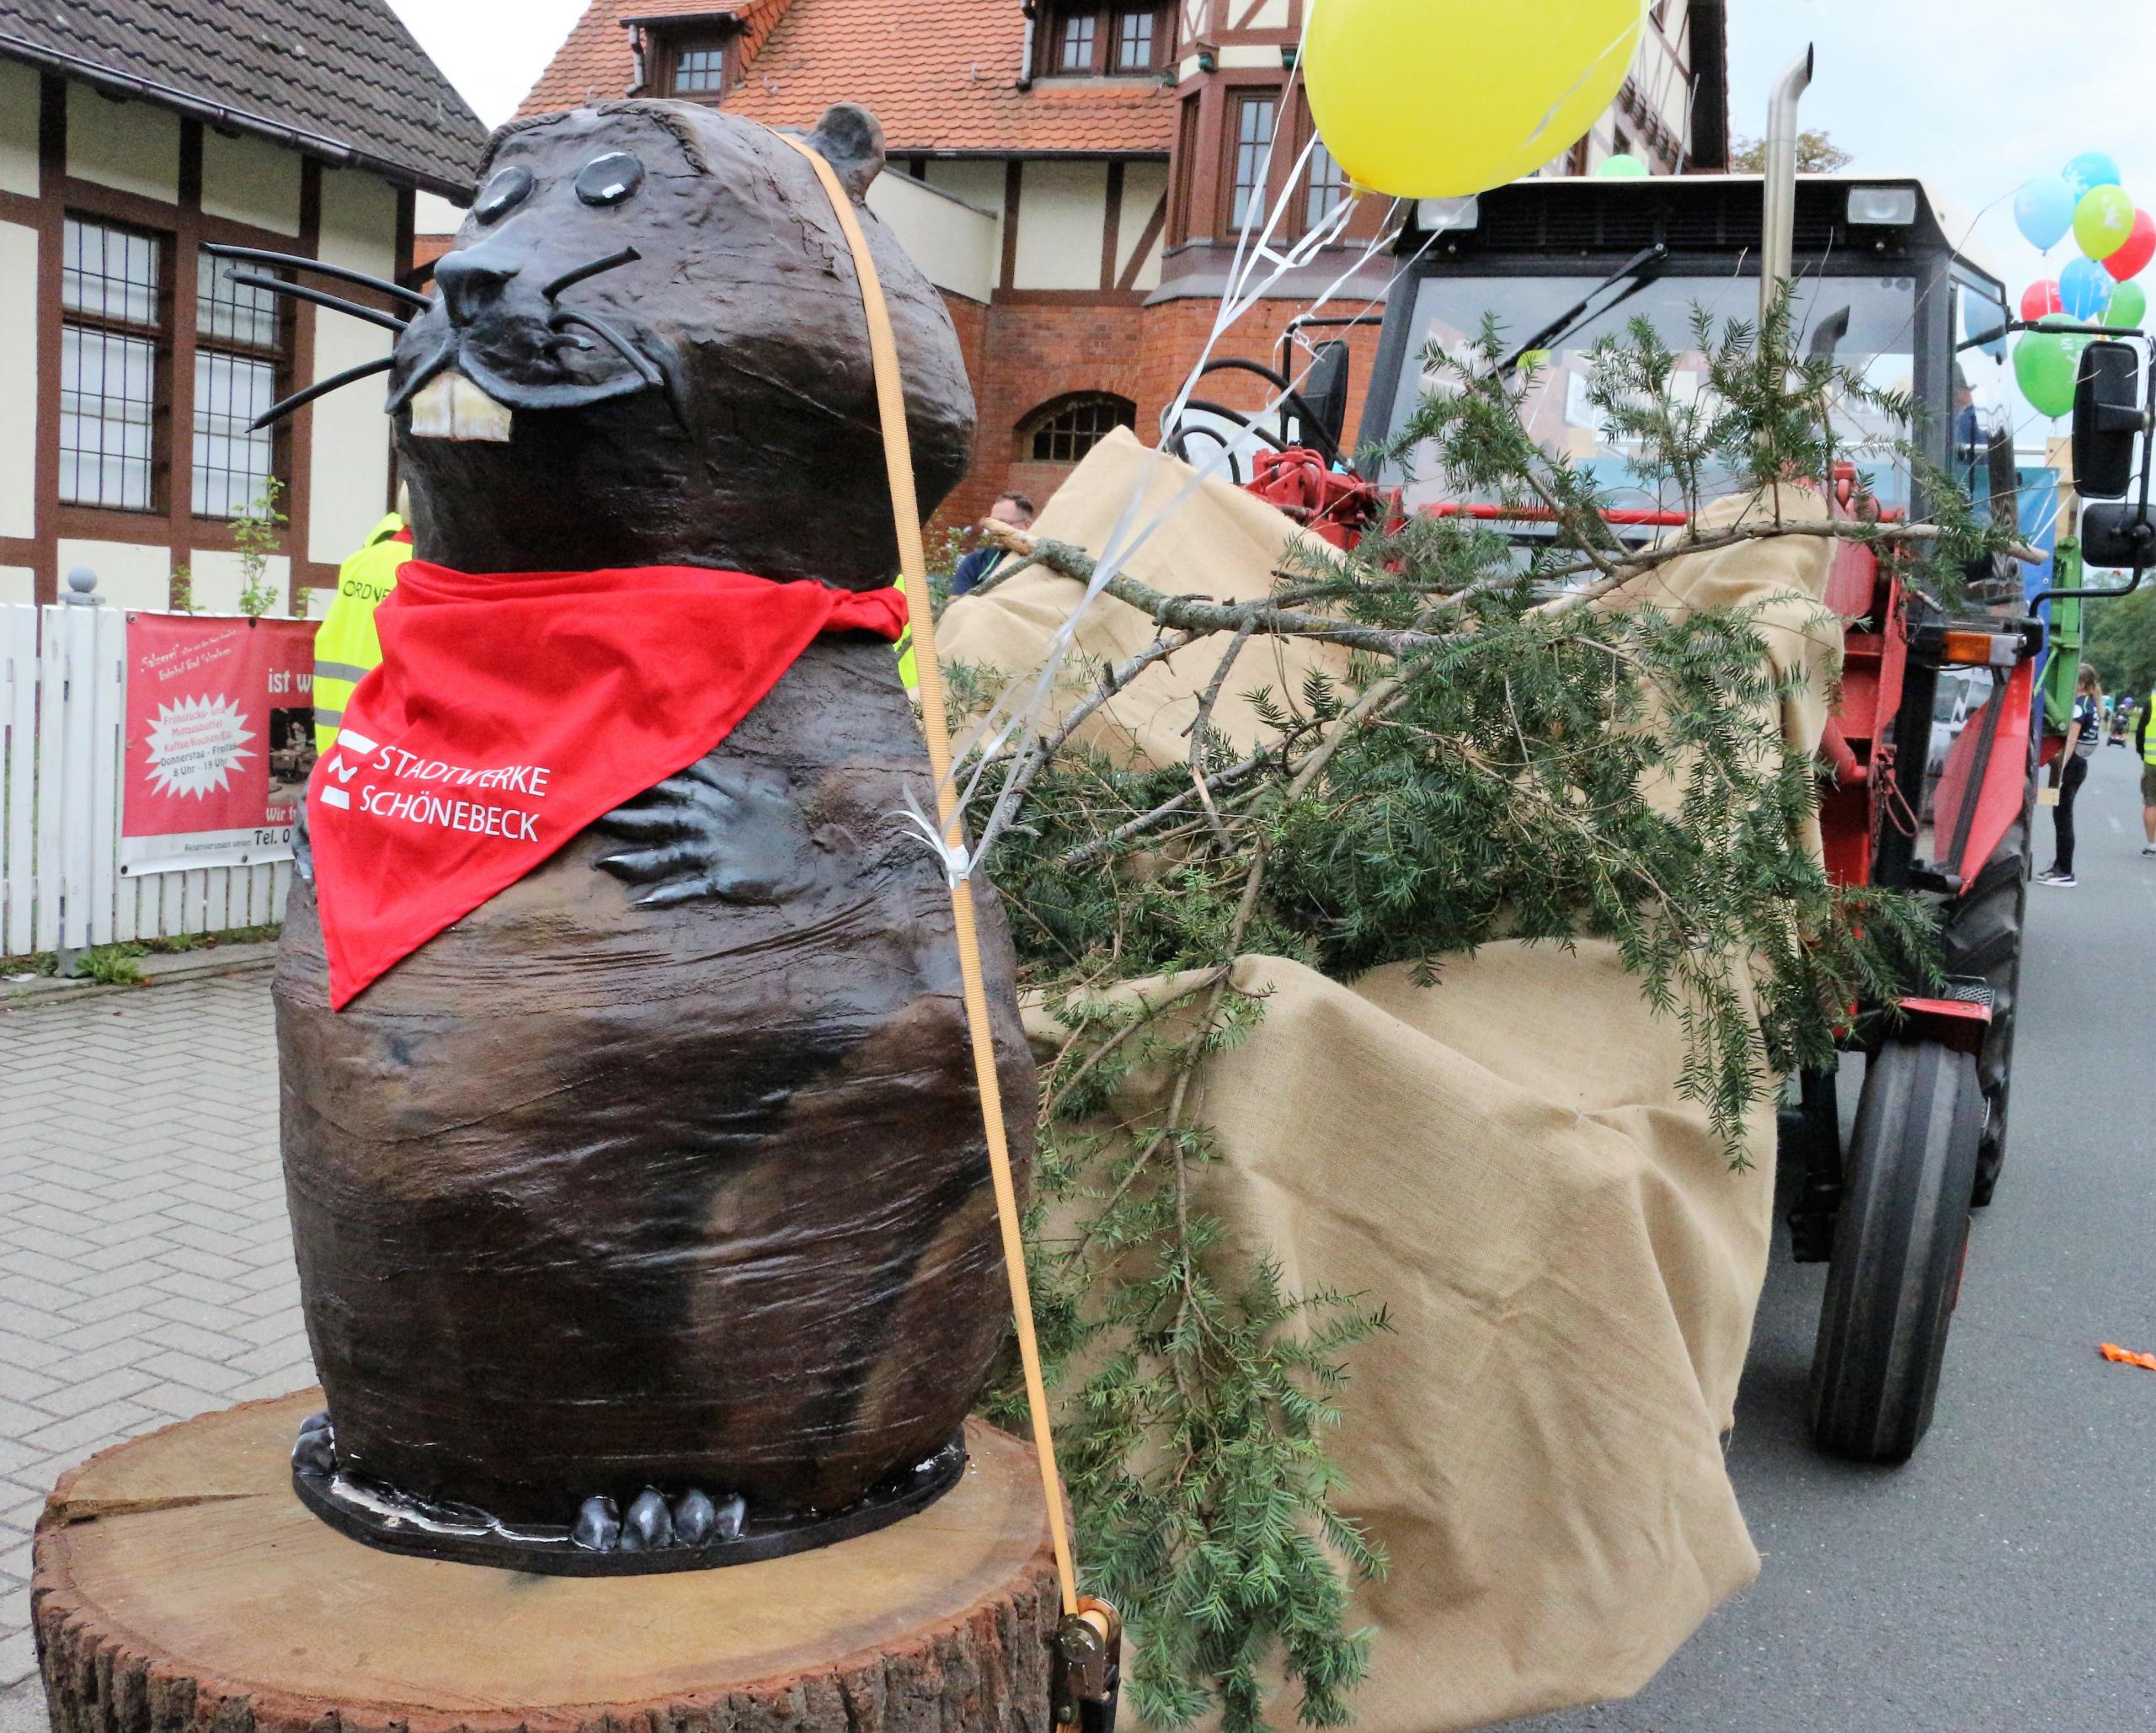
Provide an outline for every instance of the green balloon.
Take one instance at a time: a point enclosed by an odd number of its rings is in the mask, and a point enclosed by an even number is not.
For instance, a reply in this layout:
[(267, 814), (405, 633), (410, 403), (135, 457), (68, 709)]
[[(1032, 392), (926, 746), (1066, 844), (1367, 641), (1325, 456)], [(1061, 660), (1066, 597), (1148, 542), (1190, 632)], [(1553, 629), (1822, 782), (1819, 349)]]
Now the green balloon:
[(1645, 178), (1651, 173), (1648, 167), (1641, 158), (1629, 153), (1616, 153), (1605, 159), (1596, 169), (1597, 178), (1620, 179)]
[(2080, 355), (2089, 339), (2040, 332), (2026, 333), (2015, 344), (2013, 358), (2016, 379), (2024, 397), (2038, 413), (2053, 419), (2071, 413)]
[(2138, 282), (2129, 280), (2116, 285), (2103, 315), (2101, 323), (2114, 328), (2139, 328), (2148, 308), (2148, 293)]
[(2132, 198), (2117, 184), (2090, 188), (2076, 205), (2073, 229), (2080, 250), (2090, 259), (2100, 261), (2118, 250), (2132, 235), (2135, 210)]

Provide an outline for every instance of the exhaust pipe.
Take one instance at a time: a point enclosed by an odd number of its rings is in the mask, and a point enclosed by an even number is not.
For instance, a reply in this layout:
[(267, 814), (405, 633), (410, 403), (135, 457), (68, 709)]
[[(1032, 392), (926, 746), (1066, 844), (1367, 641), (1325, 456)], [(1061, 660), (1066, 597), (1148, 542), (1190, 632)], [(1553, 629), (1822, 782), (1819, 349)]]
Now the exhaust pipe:
[(1772, 92), (1765, 138), (1759, 315), (1763, 327), (1781, 284), (1788, 279), (1792, 270), (1799, 104), (1814, 74), (1814, 50), (1809, 44), (1803, 54), (1785, 70)]

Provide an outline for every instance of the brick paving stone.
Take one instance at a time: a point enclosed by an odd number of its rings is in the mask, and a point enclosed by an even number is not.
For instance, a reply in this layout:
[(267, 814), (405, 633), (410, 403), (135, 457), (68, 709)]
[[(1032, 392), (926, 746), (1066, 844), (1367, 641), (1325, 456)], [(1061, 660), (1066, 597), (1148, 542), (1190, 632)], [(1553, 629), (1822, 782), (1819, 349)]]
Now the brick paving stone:
[(30, 1528), (56, 1475), (104, 1445), (237, 1401), (305, 1387), (313, 1378), (298, 1305), (277, 1139), (279, 1105), (268, 973), (167, 984), (128, 998), (115, 1016), (110, 1000), (35, 1004), (0, 1014), (0, 1693), (35, 1670), (27, 1601)]

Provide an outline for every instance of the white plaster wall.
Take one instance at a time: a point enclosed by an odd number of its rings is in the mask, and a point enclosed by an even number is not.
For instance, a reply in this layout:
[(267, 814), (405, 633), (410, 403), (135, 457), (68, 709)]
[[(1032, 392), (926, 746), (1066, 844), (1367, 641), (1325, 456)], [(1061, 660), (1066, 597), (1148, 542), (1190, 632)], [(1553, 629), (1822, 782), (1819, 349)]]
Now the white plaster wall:
[(461, 227), (467, 214), (466, 211), (439, 195), (422, 190), (416, 195), (414, 233), (419, 236), (454, 235)]
[[(1168, 166), (1158, 163), (1126, 164), (1118, 223), (1117, 279), (1120, 281), (1157, 205), (1166, 191), (1169, 179)], [(1135, 289), (1149, 291), (1159, 285), (1165, 223), (1161, 233), (1155, 236), (1133, 285)]]
[(35, 533), (35, 430), (37, 424), (37, 232), (24, 225), (0, 222), (0, 536), (28, 538)]
[[(239, 599), (244, 586), (244, 574), (237, 553), (221, 550), (197, 550), (190, 555), (191, 597), (196, 609), (205, 613), (233, 614), (240, 612)], [(285, 556), (270, 556), (265, 560), (264, 580), (281, 598), (288, 593), (291, 563)], [(285, 617), (286, 610), (281, 602), (270, 611), (277, 617)]]
[(57, 546), (56, 577), (61, 594), (67, 593), (67, 574), (78, 567), (88, 567), (98, 574), (96, 595), (109, 605), (147, 611), (164, 611), (169, 605), (170, 556), (167, 547), (110, 541), (62, 539)]
[(178, 115), (141, 102), (115, 102), (84, 84), (71, 83), (67, 90), (67, 165), (71, 176), (167, 203), (177, 203), (179, 194), (180, 123)]
[(205, 129), (203, 141), (203, 210), (211, 216), (248, 223), (294, 237), (300, 232), (302, 157), (253, 136), (227, 137), (212, 129)]
[(867, 206), (890, 230), (913, 262), (937, 287), (985, 303), (992, 295), (1000, 269), (999, 222), (969, 204), (903, 173), (885, 173), (870, 185)]
[(1000, 219), (1005, 202), (1006, 165), (1002, 161), (992, 159), (931, 159), (925, 166), (927, 184), (969, 204), (983, 212)]
[(0, 605), (13, 603), (30, 604), (35, 601), (35, 573), (32, 568), (12, 566), (0, 566)]
[[(314, 417), (310, 486), (309, 558), (337, 564), (355, 549), (386, 509), (390, 466), (389, 423), (382, 410), (387, 387), (379, 377), (366, 380), (320, 400), (307, 412)], [(397, 193), (387, 184), (361, 172), (325, 169), (323, 174), (320, 259), (387, 277), (395, 275)], [(315, 312), (315, 381), (389, 353), (392, 337), (377, 327), (326, 310)]]
[(325, 168), (323, 173), (320, 259), (387, 277), (396, 270), (397, 191), (389, 183), (361, 171)]
[(1018, 289), (1093, 290), (1099, 286), (1105, 232), (1107, 164), (1100, 163), (1029, 161), (1024, 164), (1012, 286)]
[(991, 287), (1000, 285), (1004, 243), (1004, 214), (1007, 164), (996, 159), (966, 159), (963, 160), (931, 160), (926, 163), (925, 178), (928, 184), (958, 199), (987, 216), (994, 225), (991, 243)]
[(31, 69), (14, 62), (0, 62), (0, 189), (35, 198), (40, 191), (40, 162), (39, 142), (41, 93), (40, 76)]
[(1228, 44), (1221, 45), (1218, 56), (1218, 64), (1222, 70), (1267, 68), (1278, 70), (1282, 67), (1281, 48), (1277, 43), (1259, 44)]

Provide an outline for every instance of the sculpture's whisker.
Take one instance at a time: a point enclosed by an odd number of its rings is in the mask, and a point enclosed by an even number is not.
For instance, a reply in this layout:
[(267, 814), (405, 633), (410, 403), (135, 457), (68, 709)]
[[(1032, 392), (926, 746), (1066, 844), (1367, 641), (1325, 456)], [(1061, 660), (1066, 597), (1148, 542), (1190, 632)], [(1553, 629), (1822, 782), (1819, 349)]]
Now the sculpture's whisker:
[(369, 288), (422, 311), (432, 305), (428, 297), (414, 290), (356, 269), (304, 257), (229, 244), (205, 243), (201, 249), (212, 257), (279, 267), (317, 275)]
[(390, 371), (394, 364), (394, 356), (385, 356), (354, 366), (295, 392), (272, 406), (250, 424), (253, 430), (259, 430), (280, 420), (315, 400), (365, 377)]
[(407, 322), (356, 302), (280, 278), (227, 269), (226, 278), (236, 285), (264, 289), (346, 314), (401, 334), (407, 328)]
[(542, 293), (550, 302), (569, 287), (622, 265), (638, 261), (642, 256), (634, 247), (624, 247), (617, 253), (590, 261), (566, 273), (543, 286)]

